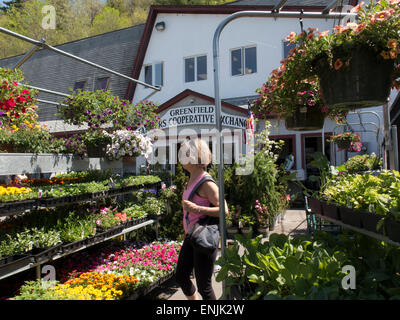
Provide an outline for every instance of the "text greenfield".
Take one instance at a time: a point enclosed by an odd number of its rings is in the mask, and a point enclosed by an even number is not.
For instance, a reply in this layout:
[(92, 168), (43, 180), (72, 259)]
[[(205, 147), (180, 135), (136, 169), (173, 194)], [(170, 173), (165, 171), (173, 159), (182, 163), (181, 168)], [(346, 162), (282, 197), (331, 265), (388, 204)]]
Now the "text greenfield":
[[(159, 122), (161, 130), (167, 128), (174, 126), (190, 125), (203, 124), (215, 125), (215, 106), (211, 105), (205, 106), (185, 106), (174, 108), (165, 113), (161, 118)], [(246, 117), (242, 116), (229, 114), (222, 112), (221, 115), (221, 123), (223, 126), (232, 127), (243, 129), (247, 128), (246, 127)]]

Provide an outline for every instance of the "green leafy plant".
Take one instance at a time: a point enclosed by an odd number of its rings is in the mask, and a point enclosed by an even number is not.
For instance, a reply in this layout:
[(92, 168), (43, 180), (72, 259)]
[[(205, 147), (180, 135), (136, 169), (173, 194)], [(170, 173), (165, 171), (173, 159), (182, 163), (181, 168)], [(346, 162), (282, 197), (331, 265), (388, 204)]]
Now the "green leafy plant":
[[(302, 236), (291, 239), (287, 236), (282, 234), (272, 234), (267, 242), (261, 242), (262, 236), (252, 239), (239, 235), (235, 236), (237, 241), (232, 248), (228, 248), (224, 257), (219, 258), (217, 262), (221, 267), (216, 281), (226, 280), (228, 292), (232, 286), (238, 287), (244, 299), (330, 299), (386, 299), (399, 297), (398, 287), (400, 279), (396, 271), (399, 265), (399, 248), (387, 246), (376, 240), (362, 235), (344, 234), (336, 238), (326, 233), (318, 233), (313, 236)], [(343, 265), (353, 265), (357, 271), (356, 290), (344, 290), (342, 286), (342, 280), (345, 274), (342, 270)], [(243, 254), (239, 253), (240, 246), (244, 249)], [(388, 261), (384, 265), (379, 261)]]
[(373, 153), (370, 155), (367, 154), (363, 155), (357, 155), (353, 157), (352, 157), (347, 161), (344, 164), (345, 171), (346, 171), (351, 174), (364, 172), (365, 171), (376, 170), (382, 167), (382, 159), (377, 156), (377, 155)]

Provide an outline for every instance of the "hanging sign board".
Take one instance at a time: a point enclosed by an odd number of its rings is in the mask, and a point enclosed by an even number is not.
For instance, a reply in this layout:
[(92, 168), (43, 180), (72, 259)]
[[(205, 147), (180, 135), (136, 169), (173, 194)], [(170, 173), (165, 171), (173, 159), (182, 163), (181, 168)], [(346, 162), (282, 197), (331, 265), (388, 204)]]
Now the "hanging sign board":
[[(175, 126), (200, 125), (215, 125), (215, 105), (197, 105), (195, 106), (184, 106), (173, 108), (169, 110), (161, 117), (160, 122), (160, 128), (163, 129)], [(246, 129), (246, 117), (242, 116), (234, 115), (221, 112), (221, 120), (222, 126), (244, 129)]]

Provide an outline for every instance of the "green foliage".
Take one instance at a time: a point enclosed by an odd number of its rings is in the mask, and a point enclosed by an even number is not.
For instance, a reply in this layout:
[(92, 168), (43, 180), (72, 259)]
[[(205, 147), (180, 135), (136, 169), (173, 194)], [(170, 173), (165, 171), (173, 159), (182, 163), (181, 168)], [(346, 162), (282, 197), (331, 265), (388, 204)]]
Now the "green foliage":
[(339, 204), (340, 206), (349, 207), (358, 210), (373, 212), (384, 215), (391, 214), (398, 220), (400, 213), (399, 209), (400, 203), (400, 173), (397, 171), (392, 171), (384, 170), (376, 175), (370, 174), (358, 174), (343, 176), (335, 176), (330, 179), (325, 189), (321, 194), (325, 200)]
[[(399, 266), (399, 260), (400, 249), (388, 246), (374, 239), (361, 235), (342, 235), (337, 239), (326, 233), (318, 233), (314, 237), (304, 236), (292, 239), (282, 234), (272, 234), (267, 242), (261, 243), (262, 236), (252, 239), (239, 235), (235, 236), (237, 241), (232, 248), (226, 250), (226, 254), (216, 262), (222, 267), (217, 277), (217, 281), (225, 280), (228, 288), (234, 285), (239, 286), (245, 299), (370, 299), (385, 299), (394, 298), (398, 293), (400, 278), (396, 271)], [(344, 275), (341, 268), (346, 265), (353, 265), (356, 270), (356, 290), (344, 290), (341, 283)], [(244, 247), (243, 254), (239, 254), (239, 246)]]
[(184, 235), (183, 223), (182, 196), (185, 188), (186, 182), (190, 179), (186, 176), (180, 163), (178, 163), (176, 167), (176, 173), (173, 181), (174, 185), (161, 191), (161, 200), (165, 201), (166, 208), (168, 208), (166, 217), (163, 219), (163, 223), (160, 226), (160, 237), (168, 239), (182, 240)]
[(50, 285), (54, 286), (60, 283), (57, 281), (46, 281), (46, 282), (39, 280), (34, 281), (26, 281), (20, 289), (19, 295), (12, 298), (9, 300), (57, 300), (57, 295), (56, 295), (48, 289)]
[(382, 159), (377, 156), (378, 155), (373, 154), (369, 155), (370, 154), (366, 154), (364, 155), (357, 155), (351, 158), (347, 161), (344, 164), (345, 170), (349, 173), (353, 174), (356, 173), (360, 173), (365, 171), (376, 170), (382, 167)]

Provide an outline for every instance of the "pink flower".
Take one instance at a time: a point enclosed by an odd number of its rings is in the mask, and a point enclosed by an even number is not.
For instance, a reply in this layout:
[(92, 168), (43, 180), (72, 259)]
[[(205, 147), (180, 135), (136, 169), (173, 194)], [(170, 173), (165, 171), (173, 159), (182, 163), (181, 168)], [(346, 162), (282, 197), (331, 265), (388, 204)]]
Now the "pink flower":
[(316, 104), (316, 102), (312, 99), (311, 98), (307, 100), (307, 104), (310, 106), (315, 106)]

